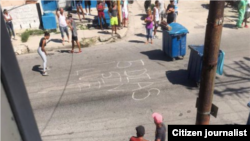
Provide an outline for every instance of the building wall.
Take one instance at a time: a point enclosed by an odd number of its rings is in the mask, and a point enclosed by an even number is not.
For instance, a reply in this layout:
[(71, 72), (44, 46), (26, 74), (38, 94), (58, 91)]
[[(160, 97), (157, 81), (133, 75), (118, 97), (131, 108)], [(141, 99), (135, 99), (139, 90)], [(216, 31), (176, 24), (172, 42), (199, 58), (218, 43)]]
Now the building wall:
[(14, 28), (15, 29), (19, 30), (22, 29), (39, 29), (40, 23), (39, 16), (37, 10), (36, 4), (26, 4), (24, 5), (18, 6), (14, 6), (2, 7), (2, 9), (7, 9), (9, 13), (12, 17), (13, 20), (12, 20)]
[[(24, 5), (26, 2), (26, 0), (1, 0), (0, 3), (2, 7), (12, 7), (10, 6), (14, 7), (12, 6), (17, 6)], [(3, 9), (5, 8), (1, 8)]]

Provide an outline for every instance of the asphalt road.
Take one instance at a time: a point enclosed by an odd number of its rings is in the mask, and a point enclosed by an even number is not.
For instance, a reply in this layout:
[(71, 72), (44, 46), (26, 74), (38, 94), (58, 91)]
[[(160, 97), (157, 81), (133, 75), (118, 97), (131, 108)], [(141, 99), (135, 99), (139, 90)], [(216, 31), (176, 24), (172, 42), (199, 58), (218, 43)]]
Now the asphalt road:
[[(52, 52), (48, 57), (48, 65), (51, 69), (47, 77), (41, 76), (39, 71), (42, 66), (42, 60), (38, 54), (32, 54), (17, 56), (18, 60), (41, 135), (44, 141), (93, 141), (98, 140), (107, 141), (120, 140), (118, 141), (128, 140), (130, 136), (135, 135), (135, 127), (138, 125), (144, 125), (146, 129), (146, 133), (145, 137), (150, 140), (154, 139), (155, 128), (151, 116), (152, 112), (158, 112), (163, 115), (165, 124), (195, 124), (196, 110), (195, 105), (198, 92), (196, 83), (187, 79), (188, 72), (187, 69), (190, 51), (188, 48), (185, 58), (174, 61), (164, 55), (162, 51), (162, 41), (161, 32), (157, 33), (159, 38), (154, 40), (154, 44), (145, 45), (144, 28), (140, 18), (142, 11), (142, 2), (135, 2), (132, 7), (130, 28), (126, 38), (121, 41), (111, 44), (97, 46), (88, 48), (84, 48), (82, 54), (70, 54), (65, 51), (59, 52)], [(250, 98), (249, 91), (250, 81), (249, 77), (250, 73), (250, 54), (249, 29), (243, 29), (237, 30), (225, 27), (223, 30), (221, 48), (226, 54), (224, 69), (224, 74), (216, 77), (214, 99), (213, 103), (219, 107), (218, 118), (211, 118), (211, 124), (245, 124), (249, 113), (249, 110), (246, 105)], [(180, 23), (188, 27), (189, 31), (187, 41), (187, 45), (204, 43), (205, 19), (207, 10), (199, 5), (203, 2), (197, 3), (183, 2), (180, 6), (183, 14), (178, 17)], [(199, 12), (191, 13), (189, 4)]]

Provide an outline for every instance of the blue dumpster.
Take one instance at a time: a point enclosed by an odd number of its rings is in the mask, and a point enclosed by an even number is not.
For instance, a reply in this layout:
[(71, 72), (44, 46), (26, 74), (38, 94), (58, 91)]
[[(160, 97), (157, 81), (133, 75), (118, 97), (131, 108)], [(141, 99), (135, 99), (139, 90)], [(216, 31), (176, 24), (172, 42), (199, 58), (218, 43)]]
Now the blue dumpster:
[[(104, 16), (106, 20), (107, 26), (110, 26), (110, 17), (108, 12), (108, 8), (107, 8), (105, 9), (104, 10)], [(100, 25), (100, 21), (98, 16), (98, 25)], [(102, 21), (102, 25), (104, 25), (104, 21)]]
[(174, 61), (176, 57), (180, 57), (180, 56), (184, 57), (186, 53), (186, 35), (188, 32), (188, 31), (185, 27), (178, 23), (172, 23), (168, 25), (172, 27), (172, 30), (168, 31), (169, 30), (163, 30), (163, 34), (162, 43), (163, 52), (173, 59)]
[(43, 17), (42, 15), (43, 28), (47, 30), (50, 29), (56, 29), (57, 28), (56, 17), (53, 13), (44, 13)]
[[(72, 10), (72, 11), (76, 11), (77, 9), (76, 5), (76, 1), (74, 0), (72, 0), (71, 4)], [(96, 8), (97, 2), (97, 0), (91, 0), (91, 8)], [(85, 8), (85, 5), (84, 0), (82, 2), (82, 7)], [(86, 12), (85, 10), (84, 12)]]
[[(201, 73), (202, 67), (203, 53), (204, 49), (204, 45), (189, 45), (190, 50), (191, 49), (189, 61), (188, 66), (188, 79), (194, 80), (198, 85), (200, 82)], [(222, 75), (223, 71), (224, 59), (225, 53), (221, 50), (220, 49), (217, 65), (217, 74), (218, 74)]]
[(41, 1), (42, 5), (44, 11), (53, 11), (57, 9), (57, 0), (43, 0)]

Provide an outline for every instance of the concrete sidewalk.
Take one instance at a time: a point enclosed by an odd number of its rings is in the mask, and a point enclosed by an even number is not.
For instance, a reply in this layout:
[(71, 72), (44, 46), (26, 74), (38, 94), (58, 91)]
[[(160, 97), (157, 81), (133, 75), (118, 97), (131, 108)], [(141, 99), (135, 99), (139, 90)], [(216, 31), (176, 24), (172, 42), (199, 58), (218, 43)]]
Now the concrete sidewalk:
[[(95, 45), (106, 44), (111, 42), (115, 42), (120, 39), (126, 36), (128, 29), (128, 27), (123, 28), (118, 30), (117, 31), (118, 34), (113, 36), (111, 34), (111, 29), (106, 29), (102, 30), (96, 27), (94, 27), (93, 22), (98, 19), (97, 18), (97, 10), (94, 8), (92, 8), (91, 15), (85, 15), (85, 19), (80, 22), (77, 13), (71, 13), (77, 25), (78, 31), (78, 38), (81, 43), (81, 47), (87, 47)], [(24, 31), (15, 31), (18, 36), (17, 35), (15, 40), (12, 39), (12, 43), (16, 54), (20, 55), (21, 54), (29, 53), (33, 53), (37, 51), (39, 41), (44, 36), (42, 35), (31, 35), (28, 40), (27, 42), (23, 43), (20, 36)], [(72, 46), (71, 42), (67, 42), (68, 40), (66, 34), (64, 33), (66, 43), (65, 41), (64, 45), (60, 42), (62, 42), (61, 34), (59, 33), (51, 33), (50, 39), (47, 44), (46, 49), (49, 51), (60, 49), (69, 48)], [(71, 32), (69, 28), (69, 37), (71, 41)], [(92, 43), (87, 41), (92, 40)], [(66, 15), (69, 12), (65, 12)], [(56, 30), (59, 32), (59, 29)], [(82, 14), (80, 17), (82, 18)], [(57, 17), (56, 20), (58, 21)]]

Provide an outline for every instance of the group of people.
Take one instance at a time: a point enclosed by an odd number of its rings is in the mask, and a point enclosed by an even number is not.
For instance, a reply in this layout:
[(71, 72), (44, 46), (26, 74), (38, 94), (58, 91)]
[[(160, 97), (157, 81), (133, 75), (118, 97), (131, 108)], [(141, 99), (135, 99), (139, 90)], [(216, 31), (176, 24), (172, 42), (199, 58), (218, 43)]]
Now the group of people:
[[(100, 22), (100, 26), (103, 31), (103, 21), (106, 26), (106, 20), (104, 12), (107, 4), (108, 10), (108, 11), (110, 18), (110, 22), (112, 29), (112, 34), (114, 31), (116, 35), (117, 31), (118, 21), (118, 12), (117, 1), (115, 0), (98, 0), (97, 3), (96, 8), (98, 12), (98, 17)], [(128, 0), (121, 0), (120, 3), (122, 11), (122, 27), (126, 27), (126, 25), (128, 18)], [(78, 0), (77, 2), (76, 0), (77, 11), (80, 22), (82, 20), (80, 17), (80, 11), (82, 12), (83, 20), (84, 18), (84, 12), (82, 6), (82, 0)], [(87, 4), (85, 0), (85, 5), (86, 11), (87, 13), (87, 6), (92, 4), (90, 2), (90, 0)], [(91, 11), (89, 6), (89, 12)]]
[[(71, 30), (72, 34), (71, 41), (72, 39), (72, 50), (69, 52), (74, 53), (74, 51), (75, 43), (76, 43), (79, 49), (79, 53), (83, 52), (81, 50), (80, 44), (78, 40), (78, 38), (76, 24), (72, 17), (72, 14), (68, 14), (67, 17), (65, 16), (63, 8), (59, 8), (58, 10), (57, 8), (56, 14), (58, 19), (60, 32), (61, 32), (62, 42), (64, 45), (64, 33), (66, 33), (68, 40), (68, 42), (70, 42), (68, 28)], [(47, 41), (50, 37), (50, 34), (47, 32), (45, 32), (44, 37), (40, 40), (38, 49), (38, 53), (41, 57), (43, 61), (43, 68), (42, 75), (44, 76), (48, 76), (47, 69), (48, 71), (47, 62), (47, 53), (45, 49), (46, 43), (46, 39)]]
[(243, 27), (248, 28), (247, 21), (247, 20), (250, 16), (250, 0), (240, 0), (239, 4), (238, 5), (238, 9), (239, 15), (238, 20), (236, 26), (237, 30), (238, 28), (242, 28), (244, 23), (245, 23), (245, 26)]
[[(154, 122), (156, 126), (155, 134), (155, 138), (154, 141), (165, 141), (166, 139), (166, 127), (164, 123), (163, 122), (163, 116), (161, 114), (157, 113), (153, 113), (152, 116), (154, 120)], [(144, 137), (145, 132), (145, 128), (141, 125), (136, 127), (136, 136), (132, 136), (130, 139), (130, 141), (147, 141)]]
[[(155, 3), (153, 10), (153, 14), (150, 5), (151, 5), (151, 1), (146, 0), (144, 4), (147, 14), (147, 16), (144, 21), (145, 21), (146, 25), (147, 41), (144, 43), (148, 44), (150, 38), (151, 42), (149, 43), (153, 44), (153, 40), (156, 36), (157, 28), (159, 27), (160, 21), (161, 23), (166, 17), (167, 24), (169, 24), (173, 22), (176, 22), (176, 18), (178, 14), (178, 8), (177, 3), (178, 5), (178, 0), (170, 0), (170, 4), (166, 8), (164, 0), (156, 0)], [(153, 32), (154, 30), (154, 34), (153, 36)], [(161, 18), (161, 21), (160, 20)]]

